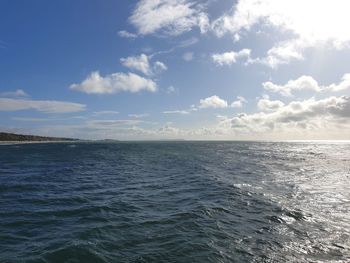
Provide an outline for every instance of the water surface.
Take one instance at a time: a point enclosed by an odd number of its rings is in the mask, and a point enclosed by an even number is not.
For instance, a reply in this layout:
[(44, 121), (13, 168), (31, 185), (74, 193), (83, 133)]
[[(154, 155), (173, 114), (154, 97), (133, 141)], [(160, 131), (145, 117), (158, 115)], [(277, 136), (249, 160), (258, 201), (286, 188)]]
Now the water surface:
[(263, 262), (350, 262), (350, 143), (288, 142), (140, 142), (135, 143), (63, 143), (12, 145), (0, 145), (0, 262)]

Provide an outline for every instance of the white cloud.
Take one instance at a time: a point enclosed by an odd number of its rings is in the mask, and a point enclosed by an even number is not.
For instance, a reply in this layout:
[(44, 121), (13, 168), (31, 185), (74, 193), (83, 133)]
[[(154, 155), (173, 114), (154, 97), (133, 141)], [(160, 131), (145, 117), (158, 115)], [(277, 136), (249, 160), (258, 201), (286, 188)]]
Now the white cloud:
[(306, 48), (320, 46), (329, 45), (337, 49), (348, 48), (350, 43), (350, 32), (345, 25), (350, 24), (350, 19), (348, 12), (350, 5), (348, 1), (340, 0), (310, 0), (306, 1), (302, 0), (239, 0), (231, 10), (214, 21), (211, 25), (212, 30), (220, 37), (227, 33), (237, 36), (249, 31), (256, 25), (260, 24), (264, 25), (263, 30), (268, 26), (276, 28), (282, 33), (289, 32), (291, 37), (283, 42), (278, 42), (270, 49), (265, 57), (252, 60), (253, 63), (262, 63), (272, 67), (276, 67), (281, 64), (289, 63), (292, 60), (298, 60), (303, 59), (303, 53)]
[(233, 38), (234, 42), (238, 42), (241, 38), (241, 36), (237, 33), (236, 32), (233, 36)]
[(182, 60), (188, 61), (192, 61), (194, 57), (194, 53), (192, 52), (188, 52), (184, 53), (182, 57), (184, 59)]
[(174, 110), (170, 111), (163, 111), (163, 114), (177, 114), (186, 115), (190, 113), (189, 111), (185, 110)]
[(21, 89), (17, 89), (16, 91), (2, 92), (0, 93), (0, 97), (28, 97), (28, 94), (24, 91)]
[(263, 64), (268, 66), (272, 68), (276, 68), (280, 65), (289, 63), (294, 60), (303, 60), (304, 58), (303, 53), (303, 49), (306, 48), (306, 43), (299, 40), (288, 40), (290, 41), (285, 41), (277, 43), (277, 44), (267, 51), (267, 56), (260, 58), (250, 59), (248, 62), (252, 64)]
[[(300, 101), (293, 101), (286, 105), (278, 101), (270, 101), (268, 97), (264, 97), (265, 101), (260, 104), (265, 106), (264, 112), (260, 112), (251, 114), (239, 114), (232, 118), (225, 116), (217, 116), (219, 121), (216, 125), (193, 129), (181, 129), (167, 125), (162, 128), (167, 135), (182, 138), (210, 138), (214, 139), (223, 138), (231, 138), (239, 139), (243, 138), (256, 139), (277, 139), (293, 139), (332, 138), (333, 135), (337, 138), (350, 138), (347, 128), (350, 128), (350, 97), (342, 96), (344, 97), (331, 97), (320, 100), (311, 99)], [(159, 130), (147, 131), (156, 136), (161, 136)]]
[(195, 105), (191, 105), (191, 106), (188, 110), (180, 111), (172, 111), (167, 113), (178, 113), (187, 114), (194, 111), (198, 111), (198, 109), (202, 109), (213, 108), (215, 109), (220, 108), (226, 108), (230, 107), (235, 108), (239, 108), (243, 107), (243, 104), (248, 102), (247, 101), (244, 97), (240, 96), (238, 96), (236, 100), (231, 103), (231, 105), (229, 105), (227, 101), (223, 99), (216, 95), (214, 95), (200, 100), (198, 107)]
[(137, 118), (144, 118), (149, 116), (149, 114), (147, 113), (143, 113), (139, 114), (128, 114), (129, 117), (135, 118), (139, 119)]
[(199, 108), (227, 108), (228, 106), (228, 102), (215, 95), (213, 95), (213, 96), (205, 98), (206, 99), (201, 99), (200, 102)]
[(350, 88), (350, 74), (345, 74), (342, 78), (341, 83), (333, 83), (327, 86), (323, 86), (318, 84), (316, 80), (310, 76), (302, 76), (297, 79), (293, 80), (289, 80), (286, 84), (282, 85), (275, 84), (269, 81), (262, 84), (263, 88), (271, 92), (279, 93), (284, 96), (292, 96), (294, 92), (299, 91), (306, 90), (310, 90), (316, 92), (326, 92), (324, 91), (333, 92), (337, 92), (346, 90)]
[(242, 108), (244, 103), (247, 103), (247, 100), (243, 97), (242, 96), (238, 96), (236, 101), (232, 102), (231, 105), (232, 108)]
[(160, 73), (167, 70), (168, 69), (166, 65), (162, 62), (158, 61), (157, 60), (154, 64), (153, 68), (156, 73)]
[[(61, 125), (36, 127), (34, 131), (39, 134), (56, 135), (70, 137), (101, 139), (105, 138), (118, 139), (176, 139), (243, 139), (266, 140), (275, 139), (350, 139), (349, 128), (350, 130), (350, 97), (345, 96), (339, 97), (332, 96), (324, 99), (318, 100), (313, 99), (298, 101), (293, 101), (286, 105), (282, 105), (282, 103), (277, 103), (278, 107), (272, 106), (274, 101), (268, 101), (267, 107), (264, 111), (250, 114), (240, 113), (233, 117), (223, 116), (217, 116), (217, 122), (205, 127), (191, 128), (181, 128), (175, 127), (170, 123), (157, 125), (151, 128), (145, 128), (141, 126), (144, 122), (136, 119), (108, 120), (92, 120), (80, 125)], [(266, 96), (262, 99), (269, 100)]]
[(149, 63), (148, 56), (144, 54), (139, 55), (141, 56), (133, 56), (125, 58), (121, 58), (120, 60), (122, 65), (128, 68), (139, 71), (146, 75), (151, 75), (152, 73), (151, 67)]
[(234, 35), (239, 34), (241, 30), (249, 30), (253, 24), (257, 23), (260, 16), (262, 16), (262, 9), (259, 13), (259, 8), (257, 8), (258, 3), (254, 3), (258, 1), (251, 0), (247, 1), (239, 0), (234, 8), (228, 13), (223, 15), (214, 21), (211, 25), (214, 32), (221, 38), (225, 33), (230, 33)]
[(108, 75), (104, 77), (99, 74), (99, 72), (92, 72), (82, 83), (78, 84), (72, 84), (70, 87), (71, 89), (79, 91), (90, 94), (110, 94), (120, 92), (131, 92), (133, 93), (143, 91), (155, 92), (157, 89), (157, 85), (153, 80), (142, 77), (133, 73), (115, 73)]
[(201, 33), (206, 33), (210, 28), (210, 22), (207, 14), (203, 12), (200, 12), (197, 17), (197, 23)]
[(237, 60), (242, 59), (249, 59), (251, 51), (248, 49), (243, 49), (237, 52), (234, 51), (222, 53), (217, 53), (212, 55), (212, 58), (215, 63), (220, 66), (228, 65), (228, 66), (233, 64), (237, 62)]
[(149, 58), (146, 54), (142, 54), (139, 56), (132, 56), (125, 58), (121, 58), (120, 60), (122, 65), (130, 69), (139, 71), (146, 75), (146, 76), (150, 76), (154, 74), (155, 73), (160, 73), (168, 69), (167, 68), (167, 67), (163, 62), (157, 61), (153, 64), (153, 67), (150, 63)]
[(68, 113), (75, 112), (84, 111), (86, 107), (84, 104), (60, 101), (46, 100), (38, 100), (22, 99), (0, 98), (0, 111), (10, 111), (31, 110), (35, 110), (46, 113)]
[[(231, 119), (230, 120), (232, 128), (238, 131), (247, 132), (266, 132), (278, 129), (284, 132), (294, 132), (290, 128), (297, 129), (314, 129), (315, 131), (319, 128), (327, 129), (327, 127), (334, 127), (333, 125), (337, 123), (339, 124), (350, 121), (350, 97), (343, 96), (341, 97), (331, 97), (320, 100), (311, 99), (302, 101), (294, 101), (286, 105), (279, 104), (274, 111), (266, 113), (267, 112), (260, 112), (252, 114), (241, 114)], [(273, 104), (269, 104), (270, 107)]]
[(156, 33), (160, 32), (171, 35), (178, 35), (184, 32), (189, 31), (196, 26), (200, 28), (201, 32), (205, 32), (209, 26), (209, 20), (206, 14), (200, 11), (201, 6), (192, 2), (185, 0), (140, 0), (129, 19), (129, 20), (137, 29), (139, 34), (144, 35)]
[(190, 111), (198, 111), (198, 107), (197, 109), (196, 105), (191, 105), (190, 107)]
[(242, 108), (243, 107), (243, 103), (239, 100), (232, 102), (231, 107), (234, 108)]
[(198, 111), (198, 109), (195, 105), (191, 105), (188, 109), (182, 110), (176, 110), (164, 111), (163, 114), (177, 114), (186, 115), (192, 113), (190, 112), (194, 112)]
[(137, 35), (133, 33), (127, 32), (129, 31), (121, 30), (123, 31), (119, 31), (118, 34), (120, 37), (125, 38), (130, 38), (132, 39), (137, 38)]
[(262, 110), (263, 111), (273, 111), (277, 110), (285, 105), (282, 101), (276, 100), (270, 100), (268, 96), (264, 96), (263, 98), (259, 99), (258, 104), (257, 102), (258, 109)]
[(278, 85), (273, 83), (269, 81), (262, 84), (264, 89), (268, 90), (268, 91), (282, 94), (284, 96), (292, 96), (293, 91), (310, 90), (317, 92), (320, 92), (321, 90), (316, 80), (309, 76), (302, 76), (295, 80), (290, 80), (284, 85)]
[(347, 1), (339, 0), (325, 0), (321, 1), (315, 0), (286, 0), (282, 1), (276, 0), (240, 0), (229, 13), (223, 15), (212, 23), (212, 27), (216, 33), (220, 36), (226, 33), (239, 33), (243, 30), (250, 30), (255, 24), (265, 22), (272, 26), (280, 28), (283, 30), (289, 30), (298, 36), (312, 42), (332, 40), (340, 44), (350, 41), (350, 32), (343, 26), (350, 21), (347, 11), (350, 5)]
[(342, 78), (341, 82), (337, 84), (332, 84), (323, 88), (324, 90), (329, 91), (336, 92), (343, 91), (349, 89), (350, 89), (350, 73), (346, 73)]

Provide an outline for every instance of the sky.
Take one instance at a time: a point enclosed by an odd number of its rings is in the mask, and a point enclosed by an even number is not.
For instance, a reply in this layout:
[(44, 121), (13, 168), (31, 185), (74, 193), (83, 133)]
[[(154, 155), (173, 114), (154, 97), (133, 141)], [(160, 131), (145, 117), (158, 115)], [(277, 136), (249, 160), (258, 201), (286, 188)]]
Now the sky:
[(136, 0), (125, 1), (105, 0), (74, 0), (44, 1), (0, 0), (0, 131), (30, 134), (88, 139), (149, 140), (178, 139), (201, 140), (350, 140), (350, 30), (349, 1), (341, 0)]

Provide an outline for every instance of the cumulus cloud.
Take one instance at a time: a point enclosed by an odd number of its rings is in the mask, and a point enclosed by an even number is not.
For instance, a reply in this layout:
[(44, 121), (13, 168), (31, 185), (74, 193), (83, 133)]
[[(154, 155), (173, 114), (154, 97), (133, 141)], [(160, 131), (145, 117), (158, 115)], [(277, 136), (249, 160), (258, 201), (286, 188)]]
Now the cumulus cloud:
[(213, 95), (213, 96), (205, 98), (206, 99), (201, 99), (200, 102), (199, 108), (227, 108), (228, 106), (228, 102), (222, 99), (218, 96), (217, 95)]
[(342, 91), (349, 89), (350, 89), (350, 74), (348, 73), (342, 77), (342, 78), (341, 82), (337, 84), (334, 83), (329, 85), (329, 86), (324, 87), (323, 89), (327, 91), (337, 92)]
[(223, 99), (216, 95), (215, 95), (202, 99), (200, 99), (200, 102), (198, 106), (194, 105), (191, 105), (190, 109), (184, 110), (166, 111), (162, 113), (169, 114), (175, 114), (173, 113), (182, 114), (188, 114), (191, 112), (197, 111), (200, 109), (206, 109), (211, 108), (215, 109), (222, 108), (228, 108), (230, 107), (235, 108), (239, 108), (243, 107), (243, 104), (248, 102), (247, 101), (244, 97), (240, 96), (239, 95), (235, 101), (234, 101), (229, 105), (227, 101)]
[(315, 0), (286, 0), (282, 1), (278, 0), (239, 0), (230, 11), (213, 21), (211, 25), (212, 30), (220, 37), (227, 33), (236, 37), (249, 31), (257, 24), (263, 24), (277, 29), (281, 32), (289, 32), (292, 37), (282, 42), (278, 42), (270, 49), (265, 57), (250, 61), (257, 63), (262, 63), (272, 67), (276, 67), (280, 64), (288, 63), (292, 60), (298, 60), (303, 59), (303, 53), (306, 48), (325, 45), (330, 45), (337, 49), (348, 48), (350, 41), (350, 31), (343, 25), (350, 24), (350, 18), (348, 14), (349, 4), (347, 1), (339, 0), (325, 0), (321, 1)]
[(139, 34), (144, 35), (161, 32), (170, 35), (178, 35), (184, 32), (189, 31), (194, 27), (198, 27), (203, 33), (209, 28), (209, 20), (206, 14), (201, 11), (201, 5), (185, 0), (140, 0), (129, 19), (130, 22), (136, 27)]
[(77, 103), (67, 102), (62, 101), (44, 100), (17, 99), (7, 98), (0, 98), (0, 111), (9, 111), (32, 110), (36, 110), (40, 112), (49, 113), (67, 113), (83, 111), (86, 109), (86, 105)]
[(114, 73), (103, 77), (97, 72), (92, 72), (84, 81), (78, 84), (72, 84), (70, 87), (71, 89), (79, 91), (90, 94), (110, 94), (120, 92), (130, 92), (134, 93), (142, 91), (156, 92), (157, 86), (153, 80), (142, 77), (133, 73)]
[(234, 108), (242, 108), (244, 103), (247, 103), (247, 101), (244, 97), (240, 96), (238, 96), (237, 99), (238, 100), (236, 100), (231, 103), (231, 107)]
[(320, 92), (321, 90), (316, 80), (309, 76), (302, 76), (295, 80), (290, 80), (284, 85), (278, 85), (273, 83), (269, 81), (262, 84), (264, 89), (268, 90), (268, 91), (282, 94), (284, 96), (292, 96), (293, 91), (310, 90), (317, 92)]
[(159, 61), (156, 61), (152, 66), (147, 55), (143, 54), (139, 55), (141, 56), (132, 56), (125, 58), (121, 58), (120, 60), (122, 65), (130, 69), (142, 72), (144, 74), (147, 76), (151, 76), (155, 73), (160, 73), (163, 71), (167, 70), (167, 66), (163, 63)]
[(333, 92), (337, 92), (346, 90), (350, 88), (350, 74), (345, 74), (342, 79), (339, 83), (333, 83), (327, 86), (323, 86), (318, 84), (316, 80), (310, 76), (302, 76), (294, 80), (289, 80), (286, 84), (282, 85), (275, 84), (269, 81), (262, 84), (264, 89), (275, 93), (279, 93), (284, 96), (292, 96), (294, 92), (305, 90), (310, 90), (316, 92), (326, 92), (324, 91)]
[(285, 105), (282, 101), (276, 100), (270, 100), (268, 96), (264, 96), (263, 98), (259, 99), (258, 104), (257, 102), (258, 109), (262, 110), (263, 111), (273, 111), (277, 110)]
[(228, 66), (233, 64), (237, 62), (240, 59), (249, 59), (251, 51), (248, 49), (243, 49), (237, 52), (234, 51), (222, 53), (217, 53), (212, 55), (212, 59), (217, 65), (221, 66), (228, 65)]
[[(270, 130), (280, 129), (285, 132), (288, 128), (292, 127), (300, 129), (316, 129), (319, 127), (325, 128), (330, 123), (341, 123), (350, 121), (350, 97), (343, 96), (341, 97), (335, 97), (331, 97), (320, 100), (311, 99), (302, 101), (293, 101), (285, 106), (279, 102), (274, 102), (277, 106), (274, 111), (264, 112), (260, 112), (252, 114), (241, 114), (230, 119), (231, 127), (236, 130), (250, 132), (266, 132)], [(268, 107), (272, 105), (271, 101), (267, 102), (266, 98), (265, 102), (260, 104)]]
[(128, 68), (136, 70), (141, 72), (145, 74), (146, 75), (151, 75), (152, 73), (151, 67), (149, 63), (148, 56), (144, 54), (139, 55), (141, 56), (133, 56), (125, 58), (121, 58), (120, 60), (122, 65)]

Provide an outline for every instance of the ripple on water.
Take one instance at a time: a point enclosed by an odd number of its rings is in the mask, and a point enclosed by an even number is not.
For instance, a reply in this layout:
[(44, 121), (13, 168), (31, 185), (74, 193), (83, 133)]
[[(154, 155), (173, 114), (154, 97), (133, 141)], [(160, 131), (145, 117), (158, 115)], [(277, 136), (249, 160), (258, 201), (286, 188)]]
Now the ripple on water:
[(12, 146), (0, 145), (0, 262), (324, 262), (345, 262), (350, 259), (350, 202), (350, 180), (349, 176), (350, 158), (350, 144), (226, 142), (161, 142), (141, 143), (105, 143), (43, 144)]

